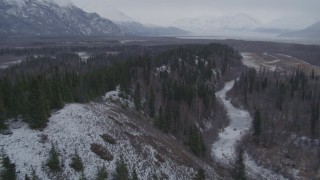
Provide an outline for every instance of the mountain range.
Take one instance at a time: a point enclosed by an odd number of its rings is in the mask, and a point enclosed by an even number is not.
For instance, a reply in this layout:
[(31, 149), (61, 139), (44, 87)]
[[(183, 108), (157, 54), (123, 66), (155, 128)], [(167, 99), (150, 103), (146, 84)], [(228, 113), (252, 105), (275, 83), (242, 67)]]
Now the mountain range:
[(124, 34), (121, 28), (110, 20), (102, 17), (95, 13), (87, 13), (70, 3), (61, 4), (51, 0), (0, 0), (0, 34), (11, 35), (103, 35), (120, 36)]
[(309, 26), (311, 24), (315, 22), (312, 18), (293, 18), (285, 17), (276, 19), (266, 23), (262, 23), (257, 19), (242, 13), (228, 16), (214, 17), (202, 17), (179, 19), (175, 21), (169, 27), (165, 27), (154, 25), (146, 25), (138, 22), (119, 10), (111, 6), (101, 6), (95, 5), (82, 7), (78, 7), (69, 0), (0, 0), (0, 35), (4, 36), (11, 35), (30, 35), (53, 36), (98, 36), (102, 35), (107, 36), (122, 36), (126, 35), (137, 36), (176, 36), (197, 35), (250, 36), (261, 36), (268, 35), (293, 38), (309, 38), (319, 37), (320, 27), (319, 22)]
[(210, 17), (206, 17), (188, 18), (176, 20), (173, 24), (175, 26), (193, 32), (197, 34), (206, 35), (211, 35), (214, 33), (216, 33), (224, 31), (242, 31), (240, 32), (250, 31), (260, 26), (261, 22), (258, 20), (247, 15), (243, 14), (237, 14), (232, 16)]
[(108, 10), (106, 14), (111, 15), (112, 21), (106, 17), (102, 17), (98, 14), (94, 12), (90, 13), (86, 12), (82, 9), (76, 6), (69, 0), (64, 1), (62, 0), (0, 0), (0, 35), (43, 35), (47, 36), (70, 35), (75, 36), (84, 35), (97, 36), (102, 35), (113, 36), (134, 35), (140, 36), (142, 35), (146, 36), (177, 35), (185, 35), (187, 31), (172, 27), (146, 26), (133, 20), (122, 12), (114, 10), (114, 11)]
[(312, 39), (320, 37), (320, 26), (320, 22), (314, 23), (317, 21), (313, 18), (301, 17), (283, 17), (272, 20), (268, 22), (261, 22), (257, 19), (242, 13), (237, 14), (228, 16), (212, 17), (203, 17), (189, 18), (181, 19), (174, 21), (173, 26), (183, 29), (187, 30), (194, 33), (194, 35), (222, 36), (243, 37), (243, 36), (248, 37), (252, 36), (261, 37), (284, 37), (297, 38)]

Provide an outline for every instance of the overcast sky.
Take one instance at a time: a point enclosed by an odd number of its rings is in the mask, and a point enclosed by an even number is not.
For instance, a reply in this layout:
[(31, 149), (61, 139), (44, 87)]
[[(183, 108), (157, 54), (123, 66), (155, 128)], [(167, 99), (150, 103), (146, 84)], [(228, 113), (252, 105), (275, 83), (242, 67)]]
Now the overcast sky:
[(138, 21), (149, 24), (169, 25), (177, 19), (204, 16), (216, 16), (233, 15), (237, 13), (244, 13), (256, 18), (263, 22), (269, 21), (273, 19), (285, 16), (301, 16), (315, 19), (316, 20), (320, 20), (320, 0), (72, 0), (74, 4), (86, 10), (93, 11), (96, 6), (97, 11), (101, 11), (104, 8), (108, 9), (111, 6), (118, 9), (129, 16)]

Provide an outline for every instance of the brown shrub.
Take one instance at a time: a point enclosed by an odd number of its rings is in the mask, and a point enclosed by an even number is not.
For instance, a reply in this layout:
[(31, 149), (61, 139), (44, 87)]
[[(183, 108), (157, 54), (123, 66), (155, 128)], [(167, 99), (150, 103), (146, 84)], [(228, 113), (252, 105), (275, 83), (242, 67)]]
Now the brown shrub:
[(113, 156), (106, 148), (99, 144), (93, 143), (92, 143), (90, 148), (92, 152), (93, 152), (98, 155), (101, 159), (109, 161), (113, 160), (114, 157)]
[(103, 140), (108, 143), (112, 144), (116, 144), (116, 142), (115, 137), (114, 139), (111, 135), (107, 134), (102, 134), (104, 135), (100, 135)]

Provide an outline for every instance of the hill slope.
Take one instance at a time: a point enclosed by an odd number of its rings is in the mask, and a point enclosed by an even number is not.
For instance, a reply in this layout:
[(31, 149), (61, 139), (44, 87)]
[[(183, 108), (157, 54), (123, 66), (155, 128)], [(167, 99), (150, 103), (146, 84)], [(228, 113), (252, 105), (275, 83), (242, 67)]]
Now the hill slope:
[[(122, 155), (130, 172), (136, 170), (139, 178), (146, 179), (149, 177), (163, 177), (169, 179), (191, 179), (195, 175), (197, 168), (203, 168), (209, 177), (219, 178), (212, 167), (207, 164), (184, 149), (182, 145), (173, 138), (158, 131), (143, 118), (129, 108), (126, 110), (120, 107), (121, 104), (112, 102), (126, 102), (122, 99), (119, 100), (118, 91), (113, 91), (106, 94), (102, 103), (79, 104), (70, 104), (53, 114), (47, 127), (42, 131), (35, 131), (30, 129), (25, 123), (18, 121), (11, 121), (9, 126), (13, 133), (11, 136), (0, 135), (1, 143), (10, 158), (16, 165), (18, 179), (23, 179), (26, 173), (30, 176), (33, 168), (39, 178), (46, 179), (54, 179), (59, 178), (66, 179), (78, 179), (81, 174), (76, 172), (70, 167), (71, 159), (76, 150), (84, 163), (84, 174), (89, 179), (93, 179), (96, 174), (97, 168), (105, 165), (110, 177), (115, 172), (116, 162)], [(56, 174), (51, 173), (45, 164), (49, 156), (49, 152), (52, 144), (54, 144), (59, 154), (60, 161), (64, 170)], [(106, 148), (113, 156), (113, 160), (109, 161), (103, 160), (91, 150), (93, 144), (99, 144)], [(107, 134), (115, 139), (115, 144), (106, 142), (101, 136)], [(27, 152), (28, 156), (24, 156)]]

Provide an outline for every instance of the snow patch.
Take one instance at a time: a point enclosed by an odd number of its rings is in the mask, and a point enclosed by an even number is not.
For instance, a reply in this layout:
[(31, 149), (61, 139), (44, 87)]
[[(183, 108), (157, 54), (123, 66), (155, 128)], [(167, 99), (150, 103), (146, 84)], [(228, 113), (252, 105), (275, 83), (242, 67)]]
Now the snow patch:
[(76, 53), (81, 59), (81, 61), (86, 62), (87, 62), (87, 61), (90, 56), (87, 52), (76, 52)]

